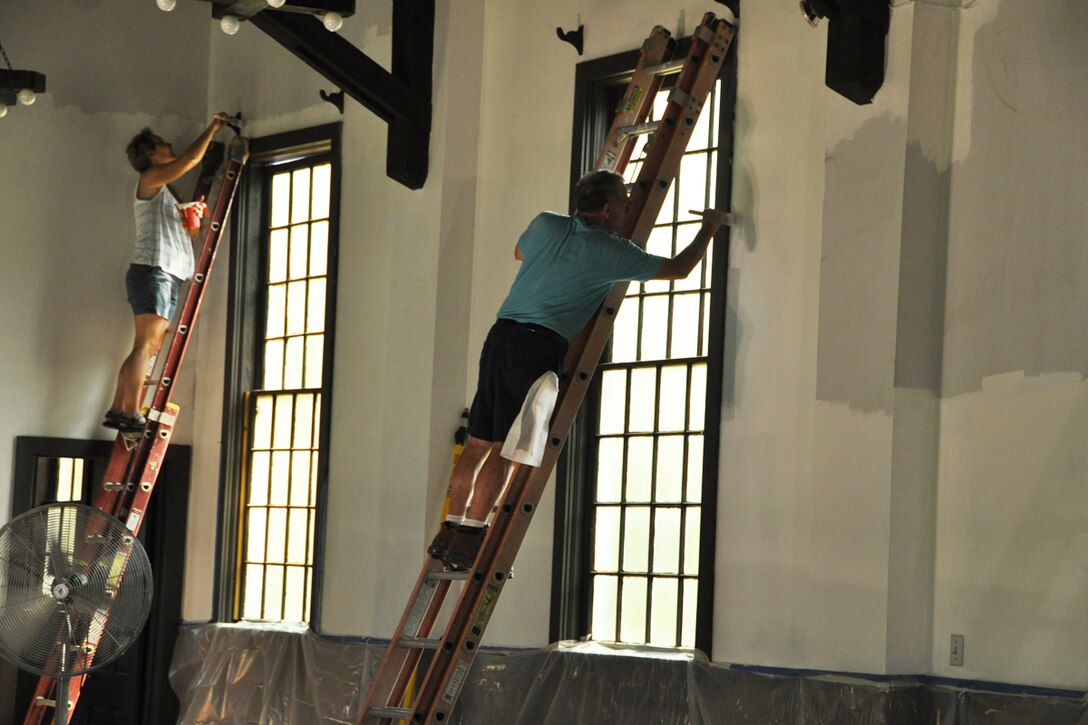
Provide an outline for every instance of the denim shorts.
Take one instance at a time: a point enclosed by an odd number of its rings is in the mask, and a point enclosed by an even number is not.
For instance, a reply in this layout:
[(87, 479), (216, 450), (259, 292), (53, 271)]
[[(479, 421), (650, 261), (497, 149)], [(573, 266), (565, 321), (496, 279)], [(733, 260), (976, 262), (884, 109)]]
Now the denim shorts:
[(134, 315), (147, 314), (155, 314), (168, 320), (172, 318), (175, 309), (182, 280), (164, 271), (158, 267), (139, 264), (130, 264), (125, 278), (127, 298)]

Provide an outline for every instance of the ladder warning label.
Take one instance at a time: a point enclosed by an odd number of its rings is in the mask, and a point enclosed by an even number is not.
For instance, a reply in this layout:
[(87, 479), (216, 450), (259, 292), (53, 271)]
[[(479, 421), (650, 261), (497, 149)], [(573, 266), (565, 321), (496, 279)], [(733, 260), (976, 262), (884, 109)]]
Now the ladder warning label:
[(450, 681), (442, 696), (443, 701), (451, 704), (455, 701), (467, 675), (469, 668), (469, 662), (461, 661), (456, 664), (454, 671), (450, 677)]
[(634, 86), (629, 99), (626, 105), (626, 111), (629, 112), (636, 110), (645, 90), (639, 86)]
[(482, 634), (493, 611), (495, 602), (498, 598), (499, 590), (495, 585), (489, 584), (481, 599), (477, 614), (472, 626), (473, 635), (479, 636)]

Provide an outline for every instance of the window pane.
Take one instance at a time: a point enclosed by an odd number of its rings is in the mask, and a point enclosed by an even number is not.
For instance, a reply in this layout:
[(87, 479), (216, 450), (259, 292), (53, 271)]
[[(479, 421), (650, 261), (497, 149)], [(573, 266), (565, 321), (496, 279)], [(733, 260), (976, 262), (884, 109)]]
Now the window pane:
[(656, 360), (665, 358), (668, 329), (668, 305), (669, 301), (667, 296), (646, 297), (643, 301), (643, 318), (642, 322), (640, 360)]
[(288, 492), (290, 485), (290, 451), (277, 451), (271, 454), (271, 489), (269, 503), (274, 506), (285, 506), (288, 501)]
[(702, 473), (703, 453), (703, 436), (699, 435), (688, 436), (687, 477), (687, 483), (686, 500), (691, 503), (700, 503), (703, 481)]
[(255, 398), (255, 413), (252, 427), (253, 435), (253, 448), (271, 448), (271, 436), (273, 401), (272, 396), (258, 395)]
[(654, 542), (653, 569), (654, 573), (678, 574), (680, 569), (680, 529), (681, 513), (679, 508), (660, 508), (655, 511), (654, 526)]
[(286, 334), (302, 334), (305, 330), (305, 317), (307, 281), (296, 281), (288, 284), (287, 295)]
[(700, 509), (693, 507), (686, 509), (685, 522), (684, 573), (685, 574), (694, 576), (698, 574), (699, 558)]
[(252, 620), (257, 620), (261, 618), (261, 611), (262, 595), (264, 587), (263, 566), (251, 564), (245, 567), (242, 618)]
[(309, 272), (310, 276), (321, 276), (327, 274), (328, 252), (328, 240), (329, 226), (328, 222), (315, 222), (311, 227)]
[(307, 224), (298, 224), (291, 227), (290, 242), (290, 250), (288, 268), (289, 279), (299, 279), (307, 276), (307, 266), (309, 255), (309, 229)]
[(676, 647), (677, 618), (679, 586), (677, 580), (666, 578), (658, 578), (653, 581), (650, 632), (650, 644), (667, 647)]
[(293, 398), (289, 395), (276, 395), (275, 400), (275, 416), (273, 440), (273, 447), (279, 449), (286, 449), (290, 447), (292, 423), (293, 419)]
[(651, 500), (651, 482), (653, 447), (653, 439), (649, 437), (634, 437), (629, 439), (626, 478), (626, 501), (631, 502), (647, 502)]
[[(655, 227), (649, 234), (646, 251), (652, 254), (670, 259), (673, 255), (673, 234), (671, 226)], [(670, 280), (651, 280), (644, 283), (643, 287), (646, 293), (668, 292), (670, 287)]]
[(645, 642), (646, 628), (647, 580), (642, 577), (624, 577), (622, 584), (620, 642)]
[(249, 561), (265, 561), (264, 554), (266, 547), (266, 533), (267, 511), (262, 508), (251, 508), (249, 512), (248, 525), (246, 533), (247, 544), (246, 549), (246, 556)]
[[(611, 341), (611, 361), (616, 362), (631, 362), (636, 360), (636, 352), (638, 316), (640, 304), (638, 297), (626, 299), (620, 308), (615, 321)], [(628, 290), (633, 290), (636, 288), (633, 284)]]
[(594, 561), (593, 568), (597, 571), (619, 571), (620, 507), (598, 507), (596, 512), (595, 531)]
[(594, 632), (600, 633), (605, 638), (611, 639), (616, 637), (616, 616), (618, 585), (618, 578), (614, 576), (604, 576), (598, 575), (593, 577), (592, 608), (592, 627)]
[(331, 169), (331, 165), (327, 163), (313, 167), (313, 182), (312, 187), (313, 191), (312, 218), (319, 219), (328, 217), (330, 213)]
[(281, 227), (286, 225), (289, 220), (288, 214), (290, 199), (290, 173), (275, 174), (272, 179), (271, 206), (270, 223), (272, 227)]
[(681, 501), (683, 493), (682, 479), (684, 459), (684, 437), (679, 435), (663, 436), (658, 439), (658, 446), (656, 470), (657, 474), (655, 497), (655, 501), (668, 503)]
[(626, 371), (604, 371), (602, 376), (601, 408), (599, 430), (601, 434), (614, 434), (624, 432), (625, 426)]
[(268, 288), (267, 295), (267, 308), (265, 338), (271, 338), (279, 337), (284, 334), (286, 313), (286, 287), (282, 285), (273, 285)]
[(630, 413), (630, 418), (627, 429), (632, 432), (650, 432), (654, 430), (654, 421), (657, 371), (653, 368), (639, 368), (631, 370)]
[(294, 389), (302, 387), (302, 376), (304, 360), (304, 337), (292, 337), (287, 340), (285, 351), (284, 371), (283, 388)]
[(691, 210), (700, 211), (707, 207), (708, 198), (706, 185), (708, 168), (706, 154), (687, 154), (681, 159), (679, 193), (680, 197), (678, 205), (677, 220), (682, 221), (694, 218)]
[(596, 498), (599, 502), (619, 502), (621, 498), (623, 462), (623, 454), (624, 440), (619, 438), (604, 438), (599, 441), (598, 448)]
[(310, 205), (310, 178), (311, 174), (309, 167), (293, 171), (292, 177), (291, 223), (299, 223), (309, 219)]
[(268, 257), (268, 279), (269, 283), (284, 282), (287, 277), (287, 266), (288, 234), (287, 229), (277, 229), (270, 232)]
[(622, 567), (625, 572), (648, 572), (648, 550), (650, 519), (650, 509), (646, 507), (627, 507), (624, 516), (623, 557)]
[(662, 367), (661, 374), (661, 403), (658, 424), (658, 431), (679, 431), (684, 429), (686, 418), (687, 390), (687, 367), (680, 365), (671, 365)]
[(326, 298), (326, 283), (324, 279), (314, 279), (309, 284), (309, 297), (306, 312), (305, 332), (323, 332), (325, 328)]
[[(291, 474), (289, 500), (289, 506), (304, 507), (308, 505), (308, 481), (311, 464), (311, 455), (307, 452), (293, 452), (291, 456)], [(298, 512), (293, 510), (292, 515)]]
[(288, 566), (286, 570), (285, 595), (283, 621), (288, 622), (300, 622), (304, 621), (303, 603), (305, 599), (306, 589), (306, 568), (299, 566)]
[(287, 512), (285, 508), (273, 508), (268, 510), (266, 557), (266, 561), (274, 563), (283, 563), (285, 559)]
[(693, 366), (691, 372), (691, 395), (689, 413), (689, 429), (693, 431), (703, 431), (705, 419), (706, 372), (707, 368), (706, 363), (700, 363)]
[(248, 503), (252, 506), (266, 505), (268, 501), (269, 479), (269, 454), (265, 452), (254, 452), (251, 457), (250, 466), (249, 495)]
[(672, 335), (672, 357), (676, 358), (693, 357), (699, 354), (699, 337), (701, 317), (699, 308), (700, 298), (699, 293), (691, 293), (673, 296)]
[[(295, 420), (292, 444), (292, 448), (299, 449), (310, 448), (313, 444), (313, 421), (315, 398), (314, 394), (299, 394), (295, 400)], [(300, 476), (304, 481), (306, 474), (301, 472)]]
[(680, 646), (694, 649), (695, 644), (696, 618), (698, 587), (697, 579), (684, 579), (683, 585), (682, 636)]
[(323, 375), (324, 335), (308, 335), (305, 340), (305, 378), (302, 387), (311, 388), (318, 388), (322, 386)]
[(269, 342), (265, 345), (264, 368), (264, 375), (261, 387), (266, 390), (275, 390), (283, 387), (283, 368), (284, 342), (281, 338)]
[(309, 511), (305, 508), (291, 508), (288, 515), (287, 542), (287, 562), (294, 564), (305, 564), (307, 560)]
[(264, 597), (262, 616), (266, 619), (277, 620), (282, 619), (283, 571), (283, 566), (268, 566), (265, 568)]

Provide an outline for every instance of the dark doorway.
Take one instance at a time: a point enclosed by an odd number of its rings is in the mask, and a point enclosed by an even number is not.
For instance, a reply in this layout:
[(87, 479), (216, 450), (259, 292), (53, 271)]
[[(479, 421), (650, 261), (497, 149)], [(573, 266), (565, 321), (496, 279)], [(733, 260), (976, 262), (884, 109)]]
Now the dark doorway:
[[(180, 618), (191, 455), (190, 446), (172, 445), (167, 451), (148, 513), (139, 535), (151, 563), (154, 576), (154, 596), (150, 615), (142, 635), (122, 657), (89, 675), (70, 720), (73, 725), (159, 725), (177, 721), (180, 705), (167, 680)], [(12, 508), (12, 518), (34, 507), (60, 500), (76, 500), (90, 504), (95, 485), (102, 479), (112, 448), (112, 441), (63, 439), (39, 437), (17, 437), (16, 442)], [(32, 673), (20, 672), (17, 679), (14, 722), (23, 722), (39, 678)], [(52, 709), (43, 722), (52, 722)]]

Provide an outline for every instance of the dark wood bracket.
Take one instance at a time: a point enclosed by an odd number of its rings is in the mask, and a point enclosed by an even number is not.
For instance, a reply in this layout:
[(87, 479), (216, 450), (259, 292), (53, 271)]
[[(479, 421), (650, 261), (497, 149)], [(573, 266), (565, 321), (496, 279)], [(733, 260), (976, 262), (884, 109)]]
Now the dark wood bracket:
[[(333, 84), (388, 123), (387, 146), (387, 176), (412, 189), (420, 189), (427, 179), (429, 160), (429, 144), (432, 120), (432, 75), (434, 36), (435, 0), (393, 0), (392, 17), (392, 53), (391, 72), (386, 70), (338, 34), (329, 32), (313, 14), (265, 9), (249, 16), (248, 21), (299, 58)], [(223, 3), (216, 3), (215, 12), (224, 13)]]
[(576, 49), (579, 56), (583, 55), (584, 35), (584, 25), (580, 25), (576, 30), (565, 31), (560, 27), (556, 27), (556, 32), (559, 39), (570, 44)]
[(319, 95), (321, 99), (330, 103), (336, 107), (342, 115), (344, 112), (344, 91), (332, 92), (327, 92), (324, 90), (319, 90)]

